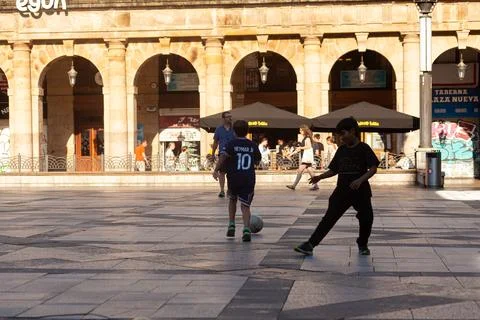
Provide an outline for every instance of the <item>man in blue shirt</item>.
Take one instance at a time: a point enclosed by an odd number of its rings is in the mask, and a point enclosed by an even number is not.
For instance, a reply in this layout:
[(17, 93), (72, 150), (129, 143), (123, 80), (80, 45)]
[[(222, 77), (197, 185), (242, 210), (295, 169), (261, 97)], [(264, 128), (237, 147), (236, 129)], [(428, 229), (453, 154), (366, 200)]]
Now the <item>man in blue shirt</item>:
[(227, 143), (225, 149), (221, 154), (212, 176), (217, 180), (220, 175), (220, 168), (225, 168), (228, 180), (229, 198), (229, 223), (226, 236), (232, 239), (235, 235), (235, 220), (237, 200), (240, 201), (244, 226), (242, 239), (245, 243), (251, 241), (250, 218), (250, 206), (253, 199), (256, 179), (255, 174), (255, 165), (259, 163), (261, 155), (257, 145), (250, 140), (246, 138), (248, 131), (248, 123), (243, 120), (238, 120), (234, 123), (233, 128), (238, 137)]
[[(214, 134), (214, 142), (212, 148), (212, 155), (215, 155), (215, 152), (218, 146), (220, 156), (223, 151), (224, 153), (227, 143), (235, 138), (235, 134), (232, 128), (232, 117), (230, 112), (227, 111), (222, 113), (223, 124), (217, 127)], [(217, 197), (224, 198), (225, 196), (225, 192), (224, 188), (225, 184), (225, 174), (224, 169), (220, 169), (218, 180), (220, 185), (220, 191)]]

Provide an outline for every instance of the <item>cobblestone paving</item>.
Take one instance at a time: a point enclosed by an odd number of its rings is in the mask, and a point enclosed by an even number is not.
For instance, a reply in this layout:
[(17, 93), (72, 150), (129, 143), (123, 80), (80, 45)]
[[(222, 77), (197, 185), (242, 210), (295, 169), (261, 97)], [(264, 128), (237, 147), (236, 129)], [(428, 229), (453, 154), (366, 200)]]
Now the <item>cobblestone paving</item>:
[[(359, 227), (352, 211), (348, 211), (314, 253), (313, 257), (304, 257), (292, 251), (293, 246), (306, 240), (326, 210), (332, 186), (324, 186), (316, 193), (303, 188), (295, 190), (258, 188), (254, 201), (253, 212), (263, 217), (266, 227), (248, 243), (242, 243), (239, 234), (234, 241), (225, 239), (227, 200), (216, 198), (216, 189), (107, 189), (3, 191), (0, 204), (0, 318), (34, 319), (146, 319), (453, 319), (480, 319), (480, 189), (459, 188), (436, 191), (410, 187), (374, 188), (375, 221), (370, 244), (372, 256), (358, 256), (355, 241)], [(241, 230), (239, 216), (236, 225)]]

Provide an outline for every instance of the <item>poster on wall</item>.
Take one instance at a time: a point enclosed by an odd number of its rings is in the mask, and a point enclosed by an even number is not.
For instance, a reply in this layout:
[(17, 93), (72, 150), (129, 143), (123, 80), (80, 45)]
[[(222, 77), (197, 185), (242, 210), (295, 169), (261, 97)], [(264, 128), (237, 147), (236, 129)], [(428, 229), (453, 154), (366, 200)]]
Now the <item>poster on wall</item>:
[(0, 128), (0, 172), (9, 172), (9, 160), (10, 138), (10, 132), (9, 127), (2, 127), (4, 128)]
[(138, 123), (137, 126), (137, 145), (141, 143), (144, 139), (144, 124)]
[(0, 102), (0, 119), (9, 119), (9, 107), (8, 102)]
[(8, 82), (5, 74), (0, 69), (0, 93), (7, 94), (8, 88)]

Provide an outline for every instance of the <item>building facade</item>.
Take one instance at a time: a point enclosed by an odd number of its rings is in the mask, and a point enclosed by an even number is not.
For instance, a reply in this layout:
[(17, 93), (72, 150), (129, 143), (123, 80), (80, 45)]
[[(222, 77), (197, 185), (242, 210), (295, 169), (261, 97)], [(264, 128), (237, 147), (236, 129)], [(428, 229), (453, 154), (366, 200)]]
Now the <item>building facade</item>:
[[(198, 118), (257, 101), (263, 101), (307, 117), (315, 117), (356, 102), (367, 101), (419, 117), (419, 68), (420, 50), (418, 12), (413, 1), (298, 1), (294, 3), (278, 0), (222, 1), (161, 1), (99, 1), (88, 0), (28, 1), (0, 0), (0, 85), (4, 114), (0, 122), (2, 133), (8, 134), (7, 158), (39, 159), (38, 164), (26, 165), (21, 171), (44, 171), (41, 158), (77, 159), (68, 170), (83, 171), (101, 170), (94, 159), (101, 157), (110, 164), (104, 170), (129, 170), (128, 160), (139, 140), (145, 139), (149, 142), (148, 155), (161, 158), (169, 141), (178, 140), (177, 150), (186, 142), (198, 153), (205, 155), (212, 136), (197, 128)], [(435, 146), (446, 149), (452, 168), (458, 167), (458, 161), (469, 162), (455, 176), (473, 176), (478, 158), (478, 53), (480, 45), (480, 1), (439, 1), (432, 14), (434, 75), (434, 108), (438, 105), (432, 138)], [(389, 148), (410, 154), (419, 143), (419, 131), (393, 136)], [(358, 84), (354, 76), (359, 62), (363, 57), (372, 81), (368, 85)], [(454, 79), (460, 53), (469, 67), (465, 83)], [(264, 61), (269, 68), (268, 81), (263, 85), (257, 71)], [(165, 85), (163, 71), (168, 64), (173, 73), (172, 82)], [(75, 85), (71, 87), (67, 73), (73, 67), (78, 72)], [(457, 145), (462, 134), (463, 146)], [(48, 8), (57, 3), (59, 8)]]

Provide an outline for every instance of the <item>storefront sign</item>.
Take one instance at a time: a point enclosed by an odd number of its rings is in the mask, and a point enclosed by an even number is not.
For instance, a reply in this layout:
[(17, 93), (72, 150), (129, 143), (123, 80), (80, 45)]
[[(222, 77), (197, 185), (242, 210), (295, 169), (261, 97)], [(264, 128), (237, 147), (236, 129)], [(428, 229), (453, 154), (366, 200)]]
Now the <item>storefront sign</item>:
[(460, 89), (440, 88), (433, 88), (432, 93), (432, 118), (475, 118), (479, 117), (480, 95), (480, 90), (477, 88), (464, 88)]
[(367, 70), (365, 82), (360, 82), (359, 75), (357, 70), (351, 70), (349, 71), (341, 71), (340, 78), (340, 87), (343, 89), (371, 88), (386, 88), (386, 70)]
[(254, 127), (268, 127), (268, 122), (266, 121), (248, 121), (248, 125)]
[(178, 128), (189, 127), (198, 128), (199, 126), (199, 116), (194, 115), (191, 115), (187, 116), (160, 116), (159, 119), (159, 128)]
[(174, 91), (198, 91), (199, 81), (198, 77), (196, 73), (173, 73), (170, 82), (167, 87), (167, 91), (171, 92)]
[(48, 11), (53, 9), (57, 10), (61, 7), (62, 10), (67, 10), (66, 0), (16, 0), (16, 8), (21, 12), (37, 13), (41, 11)]
[(379, 127), (380, 125), (380, 123), (376, 121), (357, 121), (359, 126), (362, 127)]
[(160, 142), (175, 141), (200, 141), (201, 137), (200, 130), (195, 128), (168, 128), (166, 129), (160, 130), (159, 139)]

